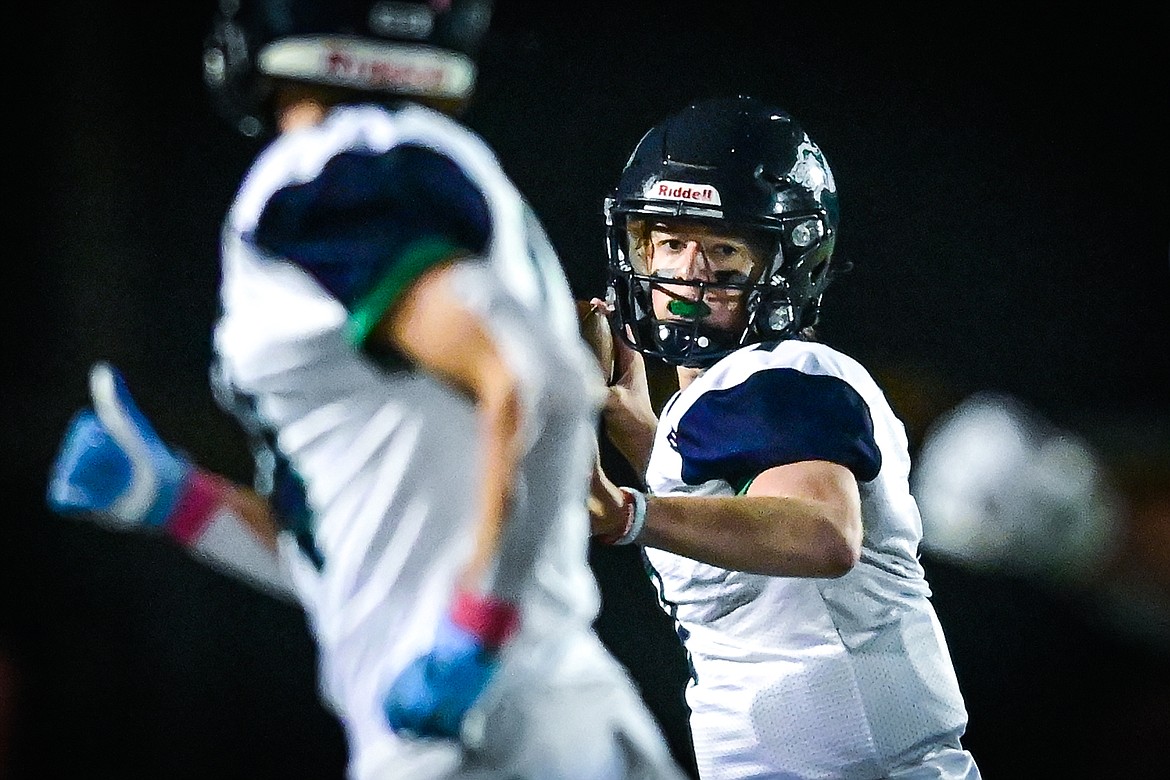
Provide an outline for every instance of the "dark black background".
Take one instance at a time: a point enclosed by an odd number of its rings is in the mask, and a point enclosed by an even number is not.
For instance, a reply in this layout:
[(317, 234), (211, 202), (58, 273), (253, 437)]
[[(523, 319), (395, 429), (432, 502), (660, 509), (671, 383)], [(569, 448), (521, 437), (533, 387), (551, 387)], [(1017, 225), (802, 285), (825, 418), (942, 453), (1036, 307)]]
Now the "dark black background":
[[(739, 92), (759, 95), (793, 112), (822, 147), (836, 175), (842, 206), (840, 256), (856, 265), (827, 294), (821, 336), (869, 366), (887, 387), (915, 442), (930, 416), (972, 389), (995, 388), (1018, 393), (1060, 420), (1166, 421), (1170, 408), (1170, 311), (1166, 14), (1154, 4), (1037, 8), (952, 4), (827, 6), (780, 2), (562, 4), (515, 0), (498, 5), (495, 36), (483, 56), (480, 92), (465, 121), (487, 139), (541, 215), (579, 297), (599, 294), (603, 283), (602, 199), (643, 130), (692, 99)], [(0, 538), (1, 638), (17, 673), (9, 752), (17, 777), (54, 777), (108, 769), (123, 777), (328, 777), (341, 773), (341, 735), (314, 699), (312, 650), (298, 612), (198, 566), (161, 540), (123, 536), (47, 514), (42, 500), (46, 470), (70, 414), (86, 402), (85, 371), (99, 357), (117, 364), (160, 431), (204, 464), (246, 481), (251, 474), (242, 441), (211, 401), (206, 381), (215, 298), (218, 222), (258, 145), (236, 136), (210, 112), (198, 73), (207, 4), (46, 3), (19, 11), (9, 93), (7, 298), (15, 303), (6, 332), (4, 476), (10, 505)], [(1073, 607), (1025, 583), (984, 580), (930, 560), (927, 568), (973, 717), (968, 742), (990, 777), (1022, 777), (1038, 765), (1096, 777), (1093, 767), (1149, 766), (1164, 711), (1165, 658), (1093, 629)], [(678, 749), (683, 752), (682, 661), (630, 550), (594, 550), (606, 604), (599, 623), (603, 636), (635, 672)]]

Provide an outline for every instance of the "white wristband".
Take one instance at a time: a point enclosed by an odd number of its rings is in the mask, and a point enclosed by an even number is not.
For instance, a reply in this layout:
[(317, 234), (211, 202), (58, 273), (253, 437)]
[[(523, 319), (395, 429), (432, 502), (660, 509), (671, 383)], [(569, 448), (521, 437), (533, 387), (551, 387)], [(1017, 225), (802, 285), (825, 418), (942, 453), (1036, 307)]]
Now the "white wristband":
[(625, 497), (628, 513), (627, 525), (621, 536), (609, 543), (615, 545), (625, 545), (633, 543), (643, 530), (646, 520), (646, 497), (644, 493), (635, 489), (626, 487), (619, 487)]

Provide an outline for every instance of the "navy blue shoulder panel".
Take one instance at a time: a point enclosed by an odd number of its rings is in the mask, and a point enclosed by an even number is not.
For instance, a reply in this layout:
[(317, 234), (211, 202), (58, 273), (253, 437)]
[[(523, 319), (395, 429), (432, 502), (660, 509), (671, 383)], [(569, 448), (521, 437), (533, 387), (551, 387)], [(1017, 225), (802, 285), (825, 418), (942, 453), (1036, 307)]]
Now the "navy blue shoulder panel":
[(865, 401), (849, 383), (836, 376), (808, 374), (792, 368), (775, 368), (758, 371), (737, 386), (705, 392), (683, 415), (671, 439), (682, 460), (682, 480), (691, 485), (718, 478), (727, 481), (737, 489), (770, 467), (808, 460), (827, 460), (848, 467), (860, 481), (874, 480), (881, 468), (881, 454), (875, 440), (871, 413)]
[(490, 216), (485, 198), (452, 160), (429, 148), (402, 144), (382, 153), (350, 151), (333, 156), (314, 180), (281, 188), (270, 198), (261, 215), (253, 238), (261, 250), (290, 259), (317, 279), (329, 291), (349, 309), (392, 269), (407, 249), (421, 241), (438, 240), (479, 254), (487, 244), (490, 233)]

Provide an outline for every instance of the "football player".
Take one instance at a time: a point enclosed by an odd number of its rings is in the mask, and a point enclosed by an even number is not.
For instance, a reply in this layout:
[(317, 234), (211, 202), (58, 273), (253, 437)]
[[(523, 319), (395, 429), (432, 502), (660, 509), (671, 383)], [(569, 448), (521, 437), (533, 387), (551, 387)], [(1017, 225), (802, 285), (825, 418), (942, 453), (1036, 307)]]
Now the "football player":
[[(687, 693), (696, 758), (704, 778), (979, 778), (976, 762), (960, 741), (968, 722), (965, 705), (917, 553), (923, 528), (908, 487), (909, 459), (906, 435), (880, 388), (859, 361), (817, 340), (814, 332), (823, 293), (839, 270), (833, 259), (839, 220), (836, 184), (824, 155), (792, 116), (758, 99), (742, 96), (696, 102), (656, 125), (637, 143), (606, 206), (610, 281), (607, 300), (618, 338), (616, 376), (604, 413), (605, 431), (646, 482), (647, 491), (617, 486), (600, 474), (590, 503), (595, 534), (610, 544), (638, 543), (690, 658), (693, 672)], [(647, 390), (645, 356), (674, 365), (679, 387), (657, 416)]]
[(567, 281), (539, 222), (484, 142), (454, 119), (474, 91), (476, 51), (490, 19), (486, 0), (387, 2), (320, 0), (223, 0), (204, 52), (205, 76), (220, 109), (243, 134), (272, 136), (249, 170), (223, 223), (221, 254), (221, 314), (215, 325), (213, 381), (219, 401), (254, 436), (260, 489), (274, 511), (240, 502), (233, 488), (178, 456), (154, 435), (113, 368), (98, 364), (92, 377), (96, 409), (79, 414), (66, 436), (50, 487), (50, 503), (61, 512), (98, 512), (133, 528), (162, 528), (196, 548), (212, 549), (217, 530), (257, 515), (252, 540), (273, 542), (319, 647), (321, 693), (346, 728), (353, 778), (681, 778), (652, 716), (623, 668), (609, 655), (592, 629), (600, 598), (587, 562), (589, 526), (586, 504), (603, 385), (581, 338)]

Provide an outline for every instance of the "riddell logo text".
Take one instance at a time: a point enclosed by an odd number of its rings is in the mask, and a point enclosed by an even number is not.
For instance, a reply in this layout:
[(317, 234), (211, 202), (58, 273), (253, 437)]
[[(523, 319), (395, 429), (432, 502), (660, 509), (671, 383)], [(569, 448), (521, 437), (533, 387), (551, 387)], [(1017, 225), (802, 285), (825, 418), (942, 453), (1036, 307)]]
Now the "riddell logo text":
[(357, 77), (372, 85), (406, 85), (421, 89), (438, 89), (442, 84), (445, 77), (442, 69), (430, 67), (417, 67), (413, 65), (382, 60), (358, 58), (345, 53), (333, 51), (326, 54), (328, 69), (332, 73), (351, 78)]
[(697, 185), (688, 183), (671, 181), (660, 181), (651, 185), (646, 196), (653, 199), (670, 200), (681, 200), (706, 204), (721, 205), (720, 193), (714, 187), (707, 185)]

